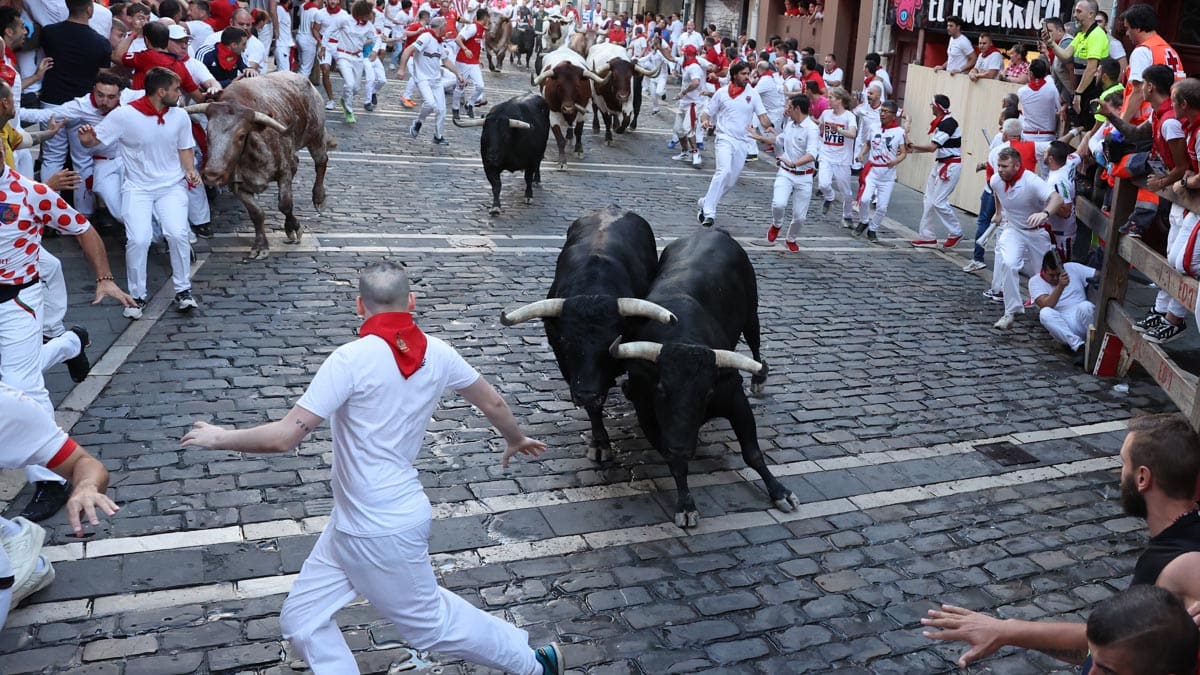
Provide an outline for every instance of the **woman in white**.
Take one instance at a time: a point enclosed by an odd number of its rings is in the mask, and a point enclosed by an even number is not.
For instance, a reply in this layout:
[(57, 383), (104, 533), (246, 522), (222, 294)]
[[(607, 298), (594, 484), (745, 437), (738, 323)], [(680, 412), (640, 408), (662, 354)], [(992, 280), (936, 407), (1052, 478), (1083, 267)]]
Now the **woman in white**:
[(775, 179), (772, 203), (772, 223), (767, 232), (767, 240), (772, 243), (777, 239), (790, 196), (792, 202), (792, 218), (785, 239), (786, 247), (796, 253), (799, 249), (796, 239), (806, 219), (813, 190), (814, 164), (820, 155), (821, 139), (819, 130), (809, 115), (810, 100), (806, 95), (800, 94), (789, 98), (785, 105), (783, 129), (775, 136), (760, 135), (751, 130), (747, 133), (753, 138), (775, 146), (779, 170)]
[(847, 109), (852, 100), (850, 94), (842, 87), (831, 87), (827, 94), (831, 107), (822, 112), (818, 122), (823, 141), (820, 164), (818, 168), (818, 182), (823, 198), (822, 214), (828, 213), (834, 202), (835, 192), (841, 196), (843, 225), (848, 229), (854, 227), (853, 214), (854, 193), (851, 186), (851, 166), (853, 158), (853, 149), (858, 131), (857, 119), (854, 113)]

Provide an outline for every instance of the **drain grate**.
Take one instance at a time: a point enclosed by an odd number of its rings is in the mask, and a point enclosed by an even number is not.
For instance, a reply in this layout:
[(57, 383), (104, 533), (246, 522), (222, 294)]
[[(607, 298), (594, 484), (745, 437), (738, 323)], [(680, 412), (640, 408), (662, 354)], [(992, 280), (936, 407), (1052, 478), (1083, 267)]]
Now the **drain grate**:
[(1037, 458), (1010, 442), (1001, 442), (976, 446), (977, 451), (1003, 466), (1010, 466), (1039, 462)]

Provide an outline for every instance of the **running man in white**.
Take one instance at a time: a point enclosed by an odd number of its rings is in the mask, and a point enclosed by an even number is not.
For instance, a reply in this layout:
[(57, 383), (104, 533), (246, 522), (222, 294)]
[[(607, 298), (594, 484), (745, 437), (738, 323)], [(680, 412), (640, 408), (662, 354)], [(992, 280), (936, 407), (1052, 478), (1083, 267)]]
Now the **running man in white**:
[(153, 234), (152, 218), (157, 217), (169, 246), (176, 307), (183, 312), (199, 307), (191, 292), (187, 188), (202, 185), (194, 163), (194, 141), (188, 114), (177, 106), (180, 95), (180, 79), (174, 72), (163, 68), (154, 68), (146, 75), (145, 96), (112, 111), (97, 126), (83, 125), (77, 130), (81, 141), (87, 148), (118, 143), (124, 167), (124, 213), (127, 239), (126, 252), (128, 284), (137, 306), (125, 308), (124, 316), (140, 320), (148, 295), (146, 271), (148, 252)]
[(1023, 314), (1019, 275), (1023, 272), (1030, 277), (1038, 273), (1045, 253), (1052, 249), (1048, 223), (1049, 215), (1063, 207), (1062, 198), (1046, 181), (1024, 167), (1020, 152), (1011, 146), (999, 150), (996, 172), (991, 179), (990, 184), (997, 203), (996, 219), (1004, 224), (996, 245), (994, 277), (999, 278), (1006, 312), (995, 324), (996, 329), (1007, 330), (1013, 326), (1016, 314)]
[(706, 77), (703, 67), (698, 63), (696, 47), (689, 45), (682, 51), (681, 82), (681, 91), (675, 98), (678, 105), (674, 126), (674, 133), (679, 142), (681, 152), (672, 159), (686, 162), (690, 156), (693, 166), (699, 167), (702, 161), (697, 142), (697, 127), (700, 117), (700, 108), (702, 104), (704, 85)]
[(318, 53), (319, 37), (319, 31), (314, 30), (314, 20), (322, 6), (313, 0), (309, 0), (303, 4), (299, 17), (295, 40), (298, 52), (298, 63), (299, 73), (307, 77), (311, 77)]
[(823, 140), (823, 145), (820, 152), (821, 160), (818, 170), (818, 184), (823, 197), (822, 214), (828, 213), (833, 205), (836, 193), (841, 196), (843, 225), (847, 229), (854, 228), (853, 215), (854, 196), (851, 179), (854, 141), (858, 133), (857, 117), (848, 108), (853, 100), (849, 92), (839, 86), (831, 86), (826, 93), (831, 107), (822, 112), (818, 124)]
[(338, 55), (337, 44), (337, 35), (343, 24), (355, 22), (341, 6), (341, 0), (325, 0), (326, 5), (313, 16), (311, 29), (317, 42), (317, 60), (321, 73), (322, 83), (327, 96), (326, 110), (336, 110), (336, 105), (334, 99), (330, 71), (332, 66)]
[(715, 160), (716, 168), (706, 195), (699, 200), (698, 219), (705, 228), (714, 225), (719, 200), (734, 187), (746, 161), (749, 139), (747, 130), (756, 118), (767, 135), (773, 135), (775, 129), (757, 92), (748, 86), (750, 65), (742, 60), (730, 66), (730, 85), (719, 88), (700, 117), (703, 129), (716, 128)]
[(542, 442), (526, 437), (503, 398), (450, 345), (419, 330), (411, 315), (416, 303), (403, 267), (388, 261), (369, 266), (360, 277), (356, 313), (367, 318), (358, 331), (360, 338), (337, 349), (324, 362), (301, 399), (282, 420), (243, 430), (228, 430), (198, 420), (181, 445), (257, 453), (288, 453), (327, 419), (331, 419), (333, 463), (331, 482), (335, 501), (329, 522), (304, 564), (280, 613), (281, 631), (317, 675), (359, 673), (357, 663), (332, 616), (360, 594), (396, 626), (403, 639), (417, 649), (430, 650), (517, 675), (562, 675), (566, 667), (556, 644), (531, 650), (526, 632), (474, 606), (438, 584), (427, 553), (432, 510), (413, 463), (419, 453), (430, 418), (445, 389), (453, 389), (482, 411), (506, 440), (502, 466), (518, 453), (535, 457), (546, 449)]
[[(859, 179), (859, 189), (856, 199), (859, 205), (859, 224), (852, 234), (858, 238), (866, 231), (869, 242), (877, 243), (877, 230), (886, 216), (890, 201), (890, 197), (896, 182), (896, 166), (907, 157), (906, 136), (897, 119), (898, 107), (894, 101), (882, 101), (878, 108), (880, 126), (871, 129), (869, 137), (865, 140), (858, 158), (864, 164)], [(873, 200), (877, 205), (872, 217), (870, 206)]]
[(1029, 295), (1039, 310), (1039, 321), (1048, 330), (1055, 340), (1065, 345), (1075, 353), (1082, 356), (1088, 330), (1094, 318), (1095, 305), (1086, 298), (1086, 282), (1096, 274), (1096, 269), (1077, 263), (1071, 262), (1063, 263), (1053, 250), (1043, 256), (1041, 272), (1028, 280)]
[(473, 84), (473, 91), (465, 106), (468, 117), (474, 118), (474, 106), (484, 99), (484, 81), (480, 64), (480, 57), (483, 50), (487, 27), (485, 22), (489, 20), (489, 11), (485, 6), (475, 11), (475, 21), (463, 28), (455, 39), (460, 47), (455, 58), (458, 70), (464, 81), (462, 85), (456, 87), (452, 96), (452, 116), (454, 120), (460, 120), (460, 107), (463, 101), (467, 79)]
[(792, 203), (792, 217), (785, 239), (786, 248), (793, 252), (800, 251), (796, 240), (807, 216), (813, 190), (814, 164), (820, 156), (821, 143), (820, 132), (809, 115), (810, 101), (807, 95), (798, 94), (790, 97), (785, 104), (782, 130), (776, 135), (770, 136), (760, 135), (752, 131), (747, 132), (751, 138), (775, 146), (778, 170), (774, 183), (771, 206), (772, 222), (766, 236), (768, 242), (774, 243), (779, 235), (790, 196)]
[[(349, 20), (343, 19), (335, 21), (330, 40), (336, 51), (336, 64), (343, 81), (343, 91), (339, 101), (346, 123), (353, 124), (357, 122), (352, 109), (360, 85), (365, 83), (364, 55), (377, 47), (373, 4), (367, 0), (356, 0), (352, 6)], [(369, 95), (364, 101), (370, 103)]]
[(460, 87), (464, 84), (464, 80), (453, 61), (446, 56), (441, 40), (446, 31), (446, 18), (438, 16), (432, 19), (429, 24), (429, 30), (421, 34), (403, 53), (398, 75), (402, 80), (405, 76), (409, 61), (413, 61), (413, 79), (422, 98), (421, 107), (417, 118), (412, 123), (409, 130), (410, 137), (417, 138), (425, 118), (431, 114), (435, 114), (435, 131), (432, 143), (439, 145), (450, 145), (443, 137), (445, 114), (445, 95), (438, 87), (441, 77), (441, 69), (443, 65), (455, 75)]
[(959, 123), (951, 114), (949, 98), (943, 94), (935, 94), (930, 105), (934, 117), (929, 128), (929, 144), (909, 143), (907, 149), (909, 153), (934, 152), (934, 162), (925, 186), (923, 210), (917, 239), (912, 241), (911, 246), (919, 248), (938, 248), (939, 244), (936, 237), (935, 222), (948, 231), (947, 239), (939, 246), (944, 249), (952, 249), (962, 238), (962, 229), (949, 199), (957, 185), (961, 172), (961, 155), (962, 135)]

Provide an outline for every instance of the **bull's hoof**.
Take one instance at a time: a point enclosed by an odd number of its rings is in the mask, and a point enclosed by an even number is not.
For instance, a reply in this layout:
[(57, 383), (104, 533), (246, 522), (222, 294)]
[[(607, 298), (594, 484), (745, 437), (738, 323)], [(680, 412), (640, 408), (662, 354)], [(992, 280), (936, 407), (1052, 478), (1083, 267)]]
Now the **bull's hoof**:
[(584, 157), (584, 152), (580, 150), (574, 152), (577, 159), (583, 159)]
[(794, 512), (800, 505), (798, 498), (790, 491), (782, 498), (773, 500), (774, 506), (781, 511), (789, 513)]
[(489, 208), (489, 215), (496, 216), (500, 214), (501, 210), (499, 206), (493, 206)]
[(676, 512), (674, 520), (676, 526), (683, 528), (692, 528), (698, 526), (699, 519), (699, 515), (697, 511)]
[(526, 205), (532, 205), (533, 201), (533, 199), (530, 195), (524, 198), (524, 200)]
[(636, 122), (632, 122), (629, 126), (629, 130), (636, 130), (637, 128), (637, 124)]
[(564, 161), (560, 161), (557, 166), (559, 170), (566, 170), (567, 164), (565, 160)]
[(751, 395), (757, 397), (761, 397), (765, 395), (765, 382), (756, 382), (752, 381), (750, 388)]
[(611, 446), (606, 445), (602, 446), (598, 445), (593, 445), (588, 448), (587, 456), (589, 460), (600, 463), (608, 461), (612, 459), (612, 453)]
[(269, 253), (268, 249), (262, 248), (264, 249), (252, 249), (249, 255), (243, 259), (243, 262), (266, 259)]
[(614, 145), (614, 141), (612, 139), (608, 139), (604, 142), (607, 144), (605, 145), (610, 147)]
[(292, 245), (298, 245), (301, 241), (301, 234), (298, 230), (296, 231), (285, 231), (286, 239), (285, 243)]

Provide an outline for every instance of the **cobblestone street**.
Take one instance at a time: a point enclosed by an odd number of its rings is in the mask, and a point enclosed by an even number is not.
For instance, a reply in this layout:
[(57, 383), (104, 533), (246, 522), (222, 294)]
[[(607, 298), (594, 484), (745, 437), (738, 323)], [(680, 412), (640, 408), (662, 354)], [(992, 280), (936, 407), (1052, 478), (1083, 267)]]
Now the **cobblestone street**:
[[(547, 453), (500, 468), (501, 442), (480, 413), (451, 395), (434, 417), (418, 467), (435, 511), (431, 552), (445, 586), (529, 631), (532, 644), (560, 641), (572, 673), (950, 673), (962, 648), (922, 638), (919, 617), (942, 601), (1015, 618), (1081, 617), (1096, 602), (1124, 588), (1146, 535), (1143, 521), (1124, 516), (1117, 500), (1118, 452), (1130, 415), (1174, 407), (1146, 376), (1119, 383), (1082, 374), (1028, 311), (1009, 334), (991, 328), (1002, 309), (980, 297), (987, 281), (959, 270), (971, 253), (967, 242), (950, 254), (908, 247), (921, 195), (900, 190), (878, 246), (853, 238), (815, 200), (797, 254), (765, 243), (774, 166), (752, 161), (716, 217), (747, 248), (758, 274), (764, 357), (771, 369), (764, 396), (750, 399), (769, 467), (803, 504), (796, 514), (776, 511), (723, 420), (705, 425), (691, 473), (701, 526), (687, 532), (673, 525), (674, 483), (617, 387), (605, 410), (616, 458), (603, 465), (587, 459), (588, 417), (571, 402), (539, 322), (502, 328), (500, 311), (545, 297), (568, 223), (593, 209), (616, 203), (647, 218), (663, 245), (695, 229), (695, 203), (713, 174), (711, 145), (701, 171), (669, 159), (670, 112), (651, 117), (647, 100), (639, 128), (607, 147), (587, 130), (583, 161), (571, 156), (565, 172), (547, 161), (529, 207), (518, 175), (505, 174), (501, 216), (489, 217), (490, 192), (478, 160), (479, 130), (447, 126), (448, 149), (406, 135), (413, 113), (399, 106), (400, 84), (391, 79), (376, 113), (360, 112), (353, 128), (330, 112), (329, 126), (338, 140), (327, 179), (329, 204), (319, 216), (307, 201), (314, 170), (305, 153), (296, 185), (297, 215), (308, 228), (300, 246), (285, 245), (273, 189), (260, 199), (272, 228), (270, 258), (246, 262), (252, 226), (241, 205), (226, 194), (216, 204), (215, 239), (199, 242), (195, 290), (201, 308), (188, 317), (170, 309), (165, 257), (152, 251), (151, 288), (165, 288), (141, 322), (128, 323), (112, 303), (92, 308), (90, 276), (74, 243), (54, 240), (72, 282), (69, 321), (92, 328), (97, 372), (73, 391), (62, 367), (47, 379), (73, 437), (107, 464), (121, 512), (83, 541), (73, 538), (62, 514), (45, 523), (57, 579), (12, 614), (0, 637), (0, 671), (120, 675), (245, 672), (276, 675), (307, 670), (279, 635), (278, 608), (331, 510), (328, 425), (291, 454), (264, 456), (179, 448), (179, 440), (196, 418), (239, 427), (280, 418), (296, 402), (325, 356), (354, 336), (357, 273), (382, 256), (405, 263), (415, 281), (418, 325), (453, 345), (494, 384)], [(366, 604), (351, 605), (336, 616), (364, 672), (485, 673), (435, 653), (416, 652)], [(1072, 672), (1035, 652), (1005, 650), (969, 670), (978, 673)], [(526, 71), (487, 77), (492, 103), (529, 90)], [(121, 246), (106, 242), (122, 287)], [(14, 516), (31, 492), (26, 486), (4, 513)]]

